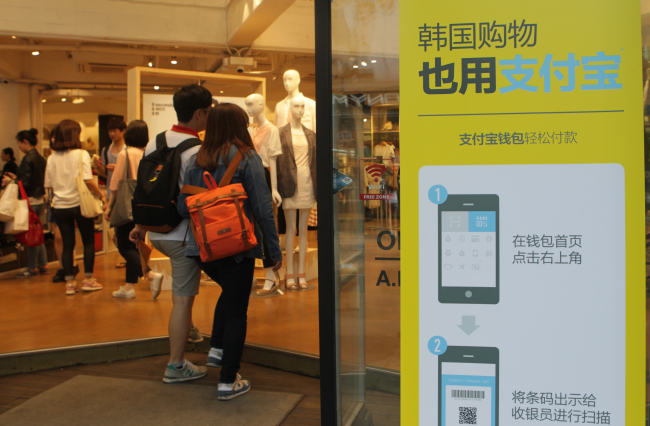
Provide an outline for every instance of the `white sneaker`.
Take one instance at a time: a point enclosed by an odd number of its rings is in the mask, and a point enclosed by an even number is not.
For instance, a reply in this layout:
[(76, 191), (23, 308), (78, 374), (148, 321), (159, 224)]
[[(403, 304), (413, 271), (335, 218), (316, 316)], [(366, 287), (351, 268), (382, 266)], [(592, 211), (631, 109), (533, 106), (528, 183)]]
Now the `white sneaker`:
[(126, 298), (131, 299), (135, 298), (135, 293), (134, 289), (127, 291), (121, 286), (120, 285), (120, 289), (118, 291), (114, 291), (111, 295), (115, 298)]
[(155, 301), (160, 294), (161, 292), (163, 275), (159, 273), (154, 272), (154, 278), (150, 283), (150, 289), (152, 293), (152, 297), (154, 301)]

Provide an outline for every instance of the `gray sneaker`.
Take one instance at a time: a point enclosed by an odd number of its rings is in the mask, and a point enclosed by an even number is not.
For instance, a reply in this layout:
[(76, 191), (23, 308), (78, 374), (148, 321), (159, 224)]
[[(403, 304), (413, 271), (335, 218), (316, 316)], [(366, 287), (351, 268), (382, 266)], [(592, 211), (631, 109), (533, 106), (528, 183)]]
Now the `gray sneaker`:
[(218, 400), (226, 401), (231, 400), (250, 391), (251, 385), (248, 380), (242, 380), (240, 376), (238, 376), (235, 382), (230, 384), (224, 383), (220, 383), (218, 387)]
[(220, 368), (222, 367), (222, 359), (215, 356), (208, 355), (206, 363), (207, 367)]
[(185, 364), (183, 368), (179, 369), (167, 364), (163, 381), (165, 383), (177, 383), (186, 381), (199, 379), (207, 375), (207, 367), (203, 366), (196, 366), (186, 359)]

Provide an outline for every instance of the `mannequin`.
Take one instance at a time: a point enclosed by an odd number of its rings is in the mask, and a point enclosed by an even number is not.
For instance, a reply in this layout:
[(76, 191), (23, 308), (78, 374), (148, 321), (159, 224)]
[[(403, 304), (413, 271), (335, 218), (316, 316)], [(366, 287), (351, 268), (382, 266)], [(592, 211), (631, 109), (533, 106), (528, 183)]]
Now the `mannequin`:
[[(296, 96), (290, 100), (290, 112), (291, 122), (280, 129), (280, 139), (282, 146), (282, 155), (278, 157), (278, 190), (283, 199), (283, 207), (287, 225), (286, 242), (287, 268), (286, 283), (288, 290), (296, 290), (309, 288), (304, 274), (307, 245), (307, 228), (310, 211), (315, 206), (316, 184), (316, 150), (315, 133), (307, 128), (302, 122), (304, 117), (306, 106), (306, 100), (301, 96)], [(296, 228), (296, 218), (297, 214), (299, 230), (299, 257), (297, 279), (294, 273), (293, 251)]]
[[(256, 150), (260, 156), (264, 167), (267, 180), (274, 202), (279, 206), (282, 202), (282, 198), (278, 192), (277, 187), (277, 157), (282, 154), (282, 150), (277, 127), (273, 124), (269, 122), (265, 115), (265, 100), (263, 96), (259, 94), (252, 94), (246, 98), (245, 102), (248, 115), (253, 118), (257, 124), (257, 128), (249, 127), (249, 132)], [(257, 294), (262, 296), (272, 294), (280, 283), (276, 283), (272, 269), (274, 261), (264, 258), (264, 267), (266, 271), (266, 279), (263, 290), (257, 291)], [(265, 257), (268, 256), (268, 250), (264, 242), (264, 251)], [(256, 277), (254, 281), (256, 284)]]
[(300, 81), (300, 74), (294, 70), (287, 70), (283, 76), (284, 86), (287, 93), (287, 97), (276, 105), (275, 112), (275, 125), (280, 128), (291, 122), (290, 105), (291, 100), (299, 96), (303, 98), (305, 103), (305, 111), (302, 118), (302, 124), (310, 130), (316, 133), (316, 108), (315, 101), (305, 97), (301, 94), (299, 89)]

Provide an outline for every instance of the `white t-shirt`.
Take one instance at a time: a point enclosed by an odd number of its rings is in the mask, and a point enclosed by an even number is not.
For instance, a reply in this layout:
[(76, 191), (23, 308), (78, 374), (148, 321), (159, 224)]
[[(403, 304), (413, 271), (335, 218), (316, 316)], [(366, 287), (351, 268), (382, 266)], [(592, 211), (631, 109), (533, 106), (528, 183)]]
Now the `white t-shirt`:
[[(148, 232), (149, 240), (155, 240), (184, 241), (188, 230), (189, 223), (189, 219), (185, 219), (173, 230), (167, 234), (152, 232)], [(178, 183), (180, 188), (182, 188), (185, 171), (188, 160), (200, 150), (200, 144), (184, 151), (181, 155), (181, 168)], [(195, 138), (192, 135), (170, 130), (166, 132), (167, 147), (176, 147), (185, 140)], [(156, 141), (155, 138), (148, 142), (144, 152), (145, 157), (156, 150)]]
[(270, 167), (270, 158), (276, 157), (282, 154), (282, 150), (278, 128), (268, 121), (265, 125), (260, 128), (249, 127), (248, 129), (252, 139), (255, 148), (262, 160), (263, 166), (267, 168)]
[(84, 180), (92, 180), (91, 158), (87, 151), (80, 149), (63, 151), (55, 151), (48, 157), (45, 175), (45, 188), (52, 188), (54, 193), (52, 206), (59, 209), (72, 208), (80, 205), (80, 199), (76, 181), (80, 171), (79, 162), (79, 155), (83, 155), (83, 176)]

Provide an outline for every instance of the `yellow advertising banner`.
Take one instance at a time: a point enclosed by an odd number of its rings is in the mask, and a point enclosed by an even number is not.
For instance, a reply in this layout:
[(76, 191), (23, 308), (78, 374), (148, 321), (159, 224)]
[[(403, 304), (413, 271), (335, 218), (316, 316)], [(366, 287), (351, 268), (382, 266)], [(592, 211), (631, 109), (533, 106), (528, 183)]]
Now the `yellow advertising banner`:
[(563, 423), (644, 425), (645, 389), (645, 341), (643, 93), (640, 6), (638, 1), (568, 1), (524, 2), (512, 0), (484, 1), (447, 2), (400, 2), (400, 73), (402, 160), (402, 237), (401, 336), (402, 424), (497, 426)]

